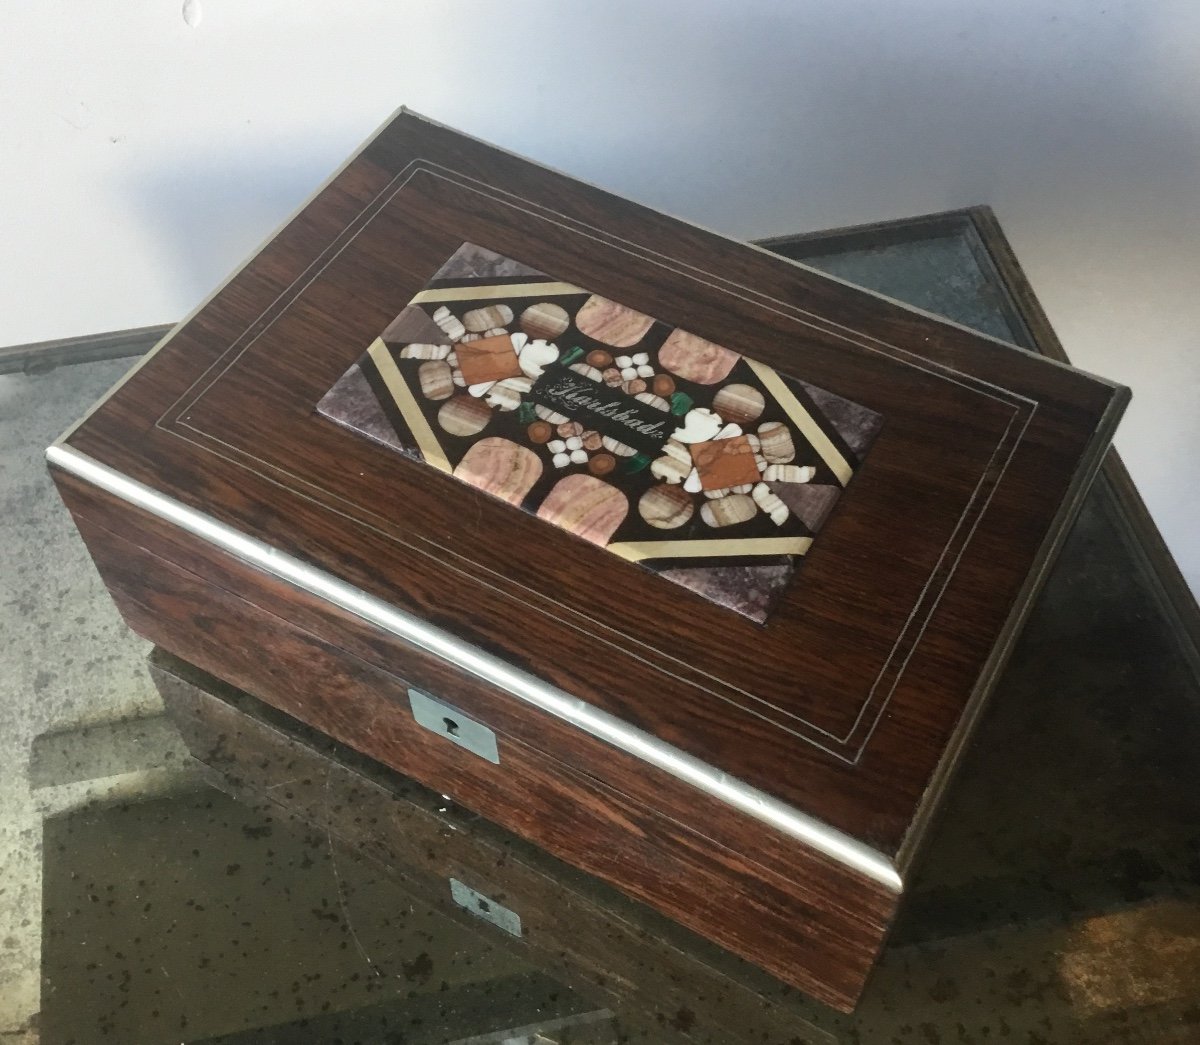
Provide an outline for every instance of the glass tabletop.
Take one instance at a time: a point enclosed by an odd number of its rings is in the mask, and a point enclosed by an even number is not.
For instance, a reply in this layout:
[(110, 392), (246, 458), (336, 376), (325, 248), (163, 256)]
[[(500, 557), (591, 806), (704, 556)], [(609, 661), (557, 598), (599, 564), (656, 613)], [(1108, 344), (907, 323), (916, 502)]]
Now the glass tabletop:
[[(1106, 482), (1098, 481), (1034, 612), (964, 763), (895, 929), (856, 1014), (837, 1015), (469, 814), (234, 694), (207, 706), (203, 679), (183, 678), (180, 700), (196, 713), (182, 736), (146, 669), (150, 648), (122, 625), (45, 473), (40, 451), (128, 368), (128, 359), (0, 378), (0, 466), (4, 537), (0, 701), (0, 1030), (16, 1043), (333, 1042), (476, 1043), (755, 1042), (1189, 1042), (1200, 1040), (1200, 691), (1145, 558)], [(1031, 334), (968, 214), (772, 245), (829, 272), (1029, 347)], [(187, 675), (167, 658), (155, 671)]]

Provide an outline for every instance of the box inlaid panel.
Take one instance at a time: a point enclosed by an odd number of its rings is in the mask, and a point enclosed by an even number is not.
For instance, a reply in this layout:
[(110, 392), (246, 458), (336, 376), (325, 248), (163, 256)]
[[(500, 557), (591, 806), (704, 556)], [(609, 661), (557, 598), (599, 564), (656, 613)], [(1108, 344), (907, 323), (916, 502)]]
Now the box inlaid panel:
[(474, 244), (463, 244), (320, 401), (321, 414), (737, 611), (761, 623), (872, 443), (883, 419), (873, 411), (785, 375), (750, 358)]

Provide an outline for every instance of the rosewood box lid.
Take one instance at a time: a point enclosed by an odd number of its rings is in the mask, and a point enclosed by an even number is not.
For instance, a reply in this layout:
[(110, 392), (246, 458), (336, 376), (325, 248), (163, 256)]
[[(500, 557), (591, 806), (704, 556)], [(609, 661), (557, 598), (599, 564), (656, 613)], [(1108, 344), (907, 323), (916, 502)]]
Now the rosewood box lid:
[(501, 690), (515, 705), (545, 714), (887, 888), (899, 890), (922, 827), (1125, 406), (1127, 390), (618, 198), (402, 110), (249, 261), (48, 454), (54, 467), (157, 520), (363, 620)]

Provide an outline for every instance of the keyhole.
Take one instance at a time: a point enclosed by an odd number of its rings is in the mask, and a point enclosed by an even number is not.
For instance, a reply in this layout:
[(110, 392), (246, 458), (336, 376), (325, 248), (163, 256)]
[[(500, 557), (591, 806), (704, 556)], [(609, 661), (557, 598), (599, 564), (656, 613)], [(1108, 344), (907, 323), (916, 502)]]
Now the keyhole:
[(446, 716), (443, 721), (447, 734), (457, 737), (459, 729), (459, 724), (454, 720)]

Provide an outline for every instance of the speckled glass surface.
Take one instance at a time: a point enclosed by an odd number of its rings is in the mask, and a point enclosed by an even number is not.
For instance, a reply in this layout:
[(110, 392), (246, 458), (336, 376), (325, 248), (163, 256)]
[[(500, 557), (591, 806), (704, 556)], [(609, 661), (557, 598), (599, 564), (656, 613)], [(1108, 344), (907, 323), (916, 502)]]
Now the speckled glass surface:
[(852, 478), (883, 422), (879, 414), (683, 330), (469, 242), (461, 246), (318, 404), (320, 414), (759, 622), (763, 622)]

